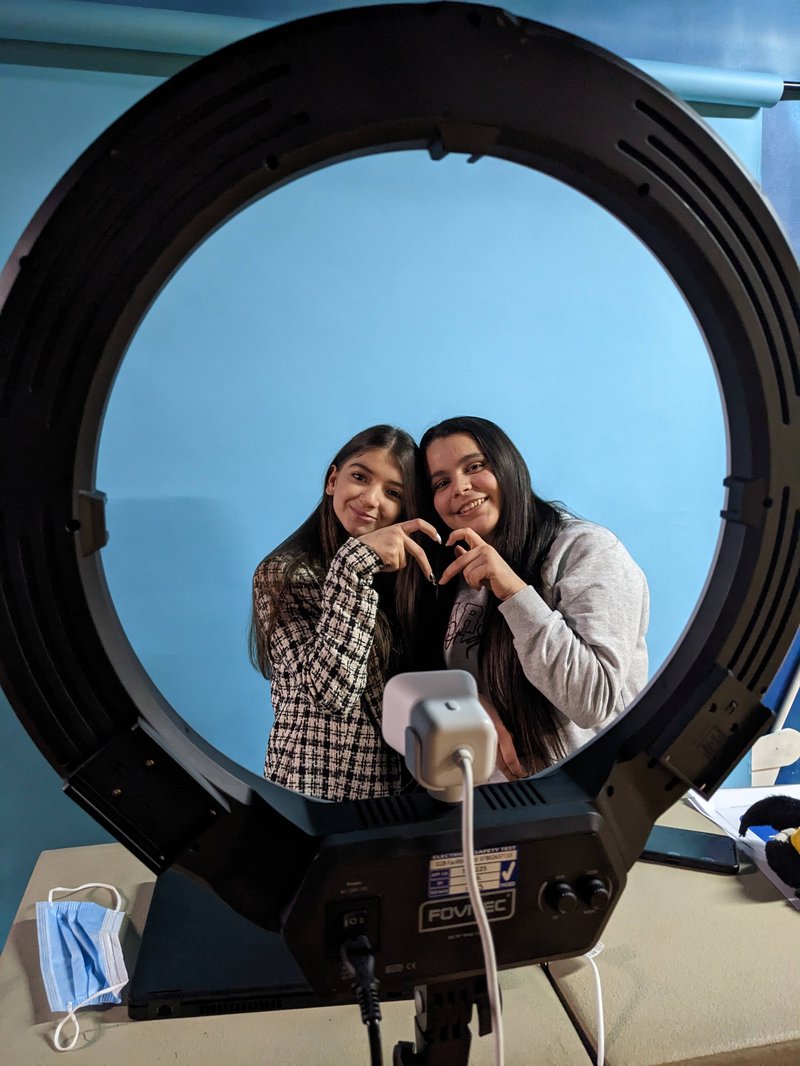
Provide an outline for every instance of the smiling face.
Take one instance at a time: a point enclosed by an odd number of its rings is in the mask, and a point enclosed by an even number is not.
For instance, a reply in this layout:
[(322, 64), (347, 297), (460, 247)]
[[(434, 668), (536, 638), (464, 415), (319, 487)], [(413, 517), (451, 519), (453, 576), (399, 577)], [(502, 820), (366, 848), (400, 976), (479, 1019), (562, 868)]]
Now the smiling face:
[(397, 522), (401, 516), (403, 504), (402, 472), (398, 464), (387, 449), (372, 449), (353, 456), (339, 468), (333, 465), (326, 484), (325, 493), (333, 497), (333, 510), (340, 523), (351, 536), (358, 537)]
[(459, 433), (432, 441), (425, 452), (435, 510), (445, 524), (452, 530), (469, 527), (489, 542), (500, 518), (502, 499), (502, 492), (486, 457), (472, 436)]

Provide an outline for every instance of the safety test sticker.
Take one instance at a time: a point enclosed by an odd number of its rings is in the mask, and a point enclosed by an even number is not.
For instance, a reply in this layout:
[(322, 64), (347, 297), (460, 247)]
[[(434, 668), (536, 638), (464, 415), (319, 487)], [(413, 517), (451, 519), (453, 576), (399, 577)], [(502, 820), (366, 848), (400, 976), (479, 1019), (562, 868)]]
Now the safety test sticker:
[[(480, 850), (475, 852), (475, 864), (479, 886), (481, 893), (494, 890), (514, 888), (517, 884), (518, 862), (518, 847), (504, 847)], [(448, 853), (432, 856), (429, 866), (428, 895), (430, 899), (467, 894), (468, 890), (461, 853)]]

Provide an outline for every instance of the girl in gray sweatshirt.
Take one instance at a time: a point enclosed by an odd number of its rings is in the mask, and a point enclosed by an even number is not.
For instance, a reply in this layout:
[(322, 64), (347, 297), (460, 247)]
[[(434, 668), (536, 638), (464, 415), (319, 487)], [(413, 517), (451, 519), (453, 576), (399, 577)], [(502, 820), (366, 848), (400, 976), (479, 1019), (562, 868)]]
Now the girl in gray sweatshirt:
[(506, 434), (491, 421), (475, 417), (450, 418), (426, 431), (420, 443), (424, 482), (445, 543), (454, 552), (439, 581), (438, 626), (434, 623), (432, 639), (448, 668), (468, 669), (477, 679), (481, 698), (498, 731), (498, 769), (506, 779), (541, 770), (581, 747), (628, 705), (647, 682), (648, 663), (645, 639), (649, 615), (649, 594), (645, 576), (616, 536), (606, 528), (573, 518), (564, 508), (545, 502), (534, 493), (526, 463)]

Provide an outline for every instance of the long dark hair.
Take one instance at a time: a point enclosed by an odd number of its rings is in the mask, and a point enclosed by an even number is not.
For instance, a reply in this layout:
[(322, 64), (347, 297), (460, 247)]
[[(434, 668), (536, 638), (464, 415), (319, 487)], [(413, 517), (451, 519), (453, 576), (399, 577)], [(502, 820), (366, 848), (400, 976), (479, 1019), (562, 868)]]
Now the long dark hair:
[[(490, 420), (472, 416), (445, 419), (425, 432), (419, 446), (419, 477), (421, 485), (427, 486), (426, 514), (447, 540), (449, 532), (435, 513), (426, 462), (426, 450), (434, 441), (460, 433), (472, 437), (486, 458), (501, 490), (500, 518), (492, 536), (492, 546), (518, 575), (541, 594), (543, 590), (542, 567), (553, 541), (571, 514), (562, 504), (545, 501), (534, 492), (527, 464), (506, 433)], [(487, 692), (512, 736), (521, 762), (533, 772), (541, 769), (564, 757), (565, 751), (555, 707), (526, 678), (514, 646), (511, 631), (498, 611), (498, 601), (490, 595), (479, 650), (479, 667)], [(458, 583), (452, 582), (450, 588), (443, 586), (434, 639), (440, 649)]]
[[(266, 677), (270, 676), (271, 637), (282, 614), (286, 591), (300, 568), (311, 570), (322, 583), (336, 553), (350, 536), (335, 515), (332, 496), (325, 494), (325, 487), (334, 465), (338, 471), (350, 460), (368, 451), (384, 448), (400, 468), (403, 488), (402, 506), (398, 521), (418, 514), (416, 483), (417, 447), (410, 435), (401, 429), (383, 423), (363, 430), (345, 443), (326, 467), (321, 501), (298, 529), (266, 555), (261, 565), (273, 559), (282, 559), (280, 578), (267, 587), (269, 623), (265, 631), (261, 628), (253, 606), (249, 631), (249, 650), (251, 663)], [(419, 594), (419, 568), (412, 562), (397, 574), (377, 574), (373, 583), (380, 596), (370, 663), (387, 673), (398, 667), (411, 640), (413, 606)]]

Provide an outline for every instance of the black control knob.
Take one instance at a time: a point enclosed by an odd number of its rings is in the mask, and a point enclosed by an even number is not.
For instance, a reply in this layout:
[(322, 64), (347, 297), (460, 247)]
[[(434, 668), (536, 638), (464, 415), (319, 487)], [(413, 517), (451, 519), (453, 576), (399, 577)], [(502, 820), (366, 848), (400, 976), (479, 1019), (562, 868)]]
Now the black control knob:
[(579, 892), (581, 897), (590, 908), (603, 909), (608, 905), (610, 898), (610, 891), (608, 886), (604, 881), (597, 877), (590, 877), (583, 880), (579, 886)]
[(574, 910), (578, 902), (576, 894), (571, 885), (565, 882), (553, 882), (545, 889), (545, 899), (548, 905), (558, 913), (565, 914)]

